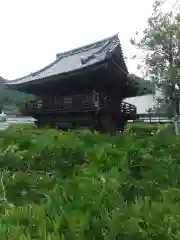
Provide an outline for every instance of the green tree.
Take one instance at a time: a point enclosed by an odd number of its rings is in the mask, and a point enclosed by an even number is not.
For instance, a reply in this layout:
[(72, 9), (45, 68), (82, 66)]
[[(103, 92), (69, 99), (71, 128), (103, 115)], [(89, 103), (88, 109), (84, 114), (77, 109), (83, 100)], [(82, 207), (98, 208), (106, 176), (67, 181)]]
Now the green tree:
[(148, 19), (148, 24), (147, 28), (143, 32), (143, 36), (140, 38), (138, 32), (134, 39), (131, 39), (131, 43), (137, 47), (146, 51), (147, 52), (145, 64), (146, 66), (146, 73), (150, 78), (153, 82), (161, 94), (157, 99), (157, 103), (156, 108), (160, 108), (166, 110), (170, 116), (174, 118), (175, 133), (180, 136), (180, 133), (178, 121), (180, 113), (180, 106), (179, 102), (180, 98), (180, 83), (179, 79), (180, 73), (179, 68), (180, 70), (180, 13), (178, 13), (177, 9), (180, 5), (179, 1), (176, 1), (173, 6), (168, 12), (164, 12), (163, 8), (166, 3), (166, 0), (156, 0), (153, 5), (153, 11), (152, 15)]
[(0, 78), (0, 110), (3, 109), (3, 111), (4, 111), (11, 114), (21, 115), (23, 111), (24, 106), (27, 101), (34, 99), (34, 96), (26, 94), (26, 93), (16, 91), (7, 89), (5, 86), (5, 78), (4, 80), (1, 76)]

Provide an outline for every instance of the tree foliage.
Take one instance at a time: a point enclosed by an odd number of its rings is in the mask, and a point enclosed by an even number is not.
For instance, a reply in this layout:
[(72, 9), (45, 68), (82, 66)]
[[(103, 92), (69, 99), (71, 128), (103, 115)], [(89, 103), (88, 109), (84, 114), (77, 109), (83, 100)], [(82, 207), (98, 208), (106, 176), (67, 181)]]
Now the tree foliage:
[[(180, 14), (173, 7), (167, 12), (163, 12), (163, 7), (167, 2), (164, 0), (158, 0), (154, 2), (152, 15), (148, 19), (148, 24), (147, 28), (143, 32), (143, 36), (140, 38), (138, 33), (135, 38), (131, 39), (131, 43), (137, 47), (146, 51), (147, 52), (145, 64), (146, 66), (146, 73), (153, 82), (161, 94), (157, 99), (158, 104), (158, 108), (160, 107), (166, 110), (170, 116), (175, 116), (179, 115), (179, 102), (180, 92), (179, 90), (180, 62)], [(179, 3), (177, 0), (174, 6), (178, 7)]]
[(28, 94), (12, 90), (10, 90), (6, 89), (4, 84), (4, 80), (0, 77), (0, 108), (4, 110), (9, 113), (16, 114), (21, 114), (22, 109), (24, 108), (24, 104), (28, 101), (34, 98), (32, 97), (34, 96)]

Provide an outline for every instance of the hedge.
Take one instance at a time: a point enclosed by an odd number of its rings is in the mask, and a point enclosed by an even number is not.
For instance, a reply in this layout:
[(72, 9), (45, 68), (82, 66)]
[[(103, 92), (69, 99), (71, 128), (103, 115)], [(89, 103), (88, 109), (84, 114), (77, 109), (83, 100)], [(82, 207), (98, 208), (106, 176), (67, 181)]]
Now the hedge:
[(129, 132), (122, 137), (118, 136), (113, 137), (104, 134), (92, 133), (88, 131), (60, 132), (50, 129), (39, 130), (30, 125), (27, 126), (13, 126), (4, 131), (0, 131), (0, 166), (1, 170), (0, 177), (0, 239), (74, 239), (86, 240), (99, 239), (131, 239), (135, 240), (146, 239), (180, 239), (180, 177), (180, 161), (178, 155), (180, 147), (180, 139), (175, 136), (162, 137), (157, 135), (140, 137)]

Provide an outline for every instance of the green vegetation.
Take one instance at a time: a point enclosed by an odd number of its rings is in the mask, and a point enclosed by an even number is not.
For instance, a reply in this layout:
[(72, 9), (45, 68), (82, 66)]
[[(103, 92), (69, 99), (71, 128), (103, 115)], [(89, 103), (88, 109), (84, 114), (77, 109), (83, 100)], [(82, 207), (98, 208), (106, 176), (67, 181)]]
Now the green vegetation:
[(26, 102), (34, 98), (30, 95), (27, 95), (27, 94), (11, 90), (4, 89), (0, 89), (0, 106), (5, 112), (10, 114), (21, 115), (24, 108)]
[(12, 90), (6, 89), (5, 86), (4, 81), (5, 81), (1, 76), (0, 78), (0, 109), (3, 109), (6, 113), (16, 115), (22, 115), (24, 108), (25, 103), (28, 101), (33, 99), (34, 97), (25, 93)]
[(156, 94), (155, 98), (156, 102), (155, 106), (151, 109), (152, 113), (158, 112), (158, 114), (164, 114), (167, 116), (174, 118), (174, 128), (176, 135), (180, 135), (180, 128), (179, 124), (180, 114), (180, 47), (180, 39), (179, 41), (180, 31), (179, 25), (180, 19), (180, 1), (176, 0), (176, 2), (169, 5), (169, 1), (165, 0), (153, 0), (153, 11), (147, 22), (147, 26), (140, 35), (137, 31), (135, 38), (131, 38), (131, 43), (137, 48), (143, 50), (146, 54), (145, 60), (145, 64), (139, 66), (139, 68), (144, 71), (144, 75), (149, 79), (154, 87), (154, 89), (158, 90), (161, 94)]
[[(158, 125), (146, 126), (139, 126), (129, 125), (123, 138), (119, 136), (113, 137), (106, 135), (93, 134), (88, 131), (64, 132), (48, 129), (41, 130), (32, 125), (17, 125), (0, 132), (0, 166), (1, 170), (0, 177), (0, 239), (24, 239), (80, 239), (84, 240), (101, 239), (111, 240), (116, 239), (158, 239), (171, 240), (180, 238), (180, 183), (179, 178), (180, 174), (179, 157), (180, 139), (176, 136), (170, 135), (166, 138), (159, 135), (152, 136), (150, 133), (159, 129)], [(146, 133), (142, 138), (145, 127)]]

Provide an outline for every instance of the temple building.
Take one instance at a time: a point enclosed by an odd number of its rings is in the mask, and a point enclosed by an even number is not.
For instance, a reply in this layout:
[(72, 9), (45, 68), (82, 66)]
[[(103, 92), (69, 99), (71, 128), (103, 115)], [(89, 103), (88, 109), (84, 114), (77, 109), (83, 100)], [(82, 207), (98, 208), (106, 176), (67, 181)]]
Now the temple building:
[(122, 101), (126, 98), (144, 95), (152, 92), (150, 83), (129, 74), (124, 58), (118, 34), (105, 39), (65, 52), (57, 54), (54, 62), (40, 70), (18, 79), (6, 81), (6, 85), (8, 88), (28, 93), (37, 96), (37, 101), (27, 103), (26, 107), (27, 113), (36, 119), (36, 125), (41, 126), (48, 125), (61, 128), (67, 127), (68, 128), (84, 126), (107, 131), (112, 130), (123, 129), (128, 119), (135, 118), (136, 114), (136, 107)]

